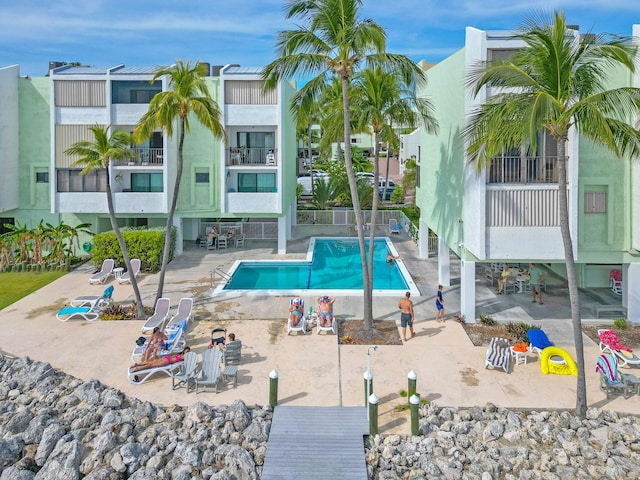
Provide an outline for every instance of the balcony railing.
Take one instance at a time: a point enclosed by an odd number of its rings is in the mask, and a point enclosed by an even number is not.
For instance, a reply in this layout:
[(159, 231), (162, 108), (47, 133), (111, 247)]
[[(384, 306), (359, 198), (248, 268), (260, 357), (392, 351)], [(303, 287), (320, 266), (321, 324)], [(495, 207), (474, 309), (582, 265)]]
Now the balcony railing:
[(163, 148), (137, 147), (133, 147), (130, 149), (136, 153), (135, 157), (131, 159), (119, 161), (113, 161), (113, 165), (145, 166), (149, 165), (156, 166), (162, 166), (164, 161)]
[(261, 147), (232, 147), (228, 149), (226, 163), (227, 166), (242, 166), (246, 165), (261, 166), (277, 166), (277, 149)]
[(557, 157), (540, 157), (518, 156), (503, 156), (494, 158), (491, 162), (488, 174), (487, 183), (494, 184), (517, 183), (524, 184), (557, 183), (558, 178), (557, 165)]

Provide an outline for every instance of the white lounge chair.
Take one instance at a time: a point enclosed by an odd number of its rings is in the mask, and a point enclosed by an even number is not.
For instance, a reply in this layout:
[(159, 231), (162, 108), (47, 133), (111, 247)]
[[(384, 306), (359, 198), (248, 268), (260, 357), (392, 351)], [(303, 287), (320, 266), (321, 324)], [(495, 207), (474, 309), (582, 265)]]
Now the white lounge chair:
[(109, 305), (112, 301), (112, 295), (114, 288), (111, 284), (104, 291), (102, 295), (95, 295), (81, 296), (77, 297), (70, 302), (70, 306), (75, 307), (93, 307), (98, 304), (101, 309)]
[(144, 333), (151, 331), (156, 327), (162, 328), (165, 322), (169, 315), (171, 306), (170, 299), (163, 297), (157, 300), (155, 308), (154, 314), (148, 318), (144, 325), (141, 327), (141, 331)]
[[(177, 329), (167, 333), (167, 339), (162, 349), (158, 349), (156, 353), (157, 356), (167, 355), (181, 352), (186, 345), (186, 320), (183, 324), (179, 325)], [(146, 350), (149, 337), (146, 337), (145, 344), (134, 347), (131, 357), (133, 362), (137, 362), (144, 354)]]
[(600, 342), (599, 347), (601, 352), (609, 351), (613, 355), (614, 355), (620, 367), (628, 365), (640, 365), (640, 357), (630, 348), (624, 345), (613, 331), (608, 329), (598, 329), (598, 335)]
[(221, 364), (223, 353), (220, 348), (212, 348), (205, 350), (202, 354), (202, 366), (200, 375), (195, 378), (196, 386), (196, 393), (203, 391), (213, 391), (217, 393), (218, 385), (220, 382), (222, 373)]
[[(140, 275), (141, 265), (141, 259), (132, 259), (130, 262), (132, 271), (133, 273), (133, 277), (136, 278)], [(131, 283), (131, 279), (132, 277), (130, 272), (126, 271), (121, 276), (117, 278), (118, 283), (122, 284), (125, 283)]]
[(66, 307), (60, 310), (56, 315), (57, 319), (62, 322), (66, 322), (72, 319), (83, 319), (87, 321), (91, 322), (100, 318), (101, 312), (101, 308), (97, 303), (91, 307)]
[(172, 329), (184, 321), (192, 320), (192, 315), (193, 299), (188, 297), (180, 299), (178, 306), (177, 312), (169, 321), (165, 327), (166, 331)]
[(299, 331), (306, 335), (307, 329), (307, 318), (305, 317), (304, 306), (304, 302), (301, 297), (297, 297), (290, 300), (289, 305), (293, 305), (297, 302), (300, 306), (300, 310), (301, 314), (299, 322), (294, 327), (292, 324), (291, 317), (291, 313), (288, 314), (287, 319), (287, 335), (294, 331), (298, 332)]
[(399, 234), (401, 230), (401, 228), (397, 221), (398, 220), (391, 218), (393, 219), (389, 219), (389, 233), (392, 234), (394, 233)]
[(175, 371), (171, 374), (172, 380), (172, 389), (176, 389), (184, 385), (188, 394), (190, 391), (191, 383), (195, 382), (195, 378), (197, 374), (197, 353), (190, 351), (184, 354), (184, 360), (179, 370)]
[(89, 280), (89, 284), (98, 284), (96, 283), (104, 284), (111, 275), (113, 275), (114, 261), (113, 259), (104, 259), (103, 263), (100, 271), (91, 276)]
[(157, 367), (131, 372), (130, 366), (128, 369), (128, 381), (133, 384), (139, 385), (145, 382), (151, 377), (157, 373), (163, 373), (169, 376), (173, 376), (171, 375), (182, 367), (183, 361), (163, 366)]
[(509, 362), (511, 354), (509, 340), (504, 338), (494, 337), (491, 340), (486, 353), (485, 368), (491, 366), (495, 368), (502, 368), (505, 372), (509, 373)]

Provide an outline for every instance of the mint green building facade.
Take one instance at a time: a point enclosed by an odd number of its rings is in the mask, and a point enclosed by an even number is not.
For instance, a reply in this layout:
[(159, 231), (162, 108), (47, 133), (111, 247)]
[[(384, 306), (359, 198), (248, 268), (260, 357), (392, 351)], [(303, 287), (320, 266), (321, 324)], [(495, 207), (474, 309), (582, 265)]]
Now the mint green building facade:
[[(440, 129), (436, 136), (421, 132), (418, 160), (420, 178), (415, 201), (421, 210), (420, 231), (420, 254), (426, 257), (428, 228), (438, 235), (439, 271), (440, 283), (450, 285), (449, 252), (453, 251), (461, 260), (461, 310), (468, 320), (476, 318), (476, 265), (537, 262), (562, 277), (566, 276), (563, 246), (560, 233), (557, 203), (557, 160), (554, 141), (542, 135), (539, 140), (539, 151), (529, 156), (521, 152), (494, 159), (485, 170), (480, 171), (466, 158), (463, 131), (473, 109), (491, 96), (490, 86), (475, 96), (465, 85), (466, 71), (478, 62), (507, 56), (522, 45), (503, 31), (484, 31), (467, 27), (465, 48), (427, 70), (428, 84), (417, 93), (433, 102)], [(640, 260), (638, 165), (637, 159), (618, 159), (608, 151), (591, 143), (572, 129), (568, 144), (568, 181), (570, 225), (576, 258), (579, 286), (586, 288), (609, 287), (611, 270), (621, 269), (623, 280), (622, 295), (610, 303), (620, 302), (627, 310), (628, 318), (635, 323), (640, 323)], [(639, 86), (638, 79), (627, 73), (611, 72), (608, 86)], [(572, 30), (569, 34), (578, 36), (579, 32)]]
[[(98, 124), (131, 131), (148, 108), (148, 102), (155, 93), (169, 88), (166, 77), (149, 86), (156, 69), (119, 66), (111, 68), (79, 67), (53, 64), (48, 77), (20, 77), (18, 65), (0, 69), (0, 152), (0, 162), (9, 174), (3, 178), (3, 192), (0, 196), (0, 217), (4, 223), (20, 223), (32, 227), (41, 220), (54, 224), (63, 221), (69, 224), (91, 223), (93, 232), (111, 230), (105, 191), (106, 175), (110, 175), (118, 224), (134, 226), (164, 226), (173, 192), (177, 154), (177, 127), (172, 138), (157, 130), (145, 144), (132, 146), (139, 156), (131, 162), (113, 163), (109, 171), (80, 177), (73, 158), (63, 153), (76, 141), (93, 139), (89, 127)], [(232, 66), (210, 68), (206, 79), (211, 95), (221, 108), (228, 142), (216, 139), (194, 117), (184, 143), (184, 164), (175, 222), (181, 241), (194, 240), (203, 235), (206, 227), (217, 222), (236, 222), (246, 238), (278, 238), (278, 251), (286, 252), (286, 241), (290, 236), (291, 216), (295, 215), (296, 157), (295, 126), (288, 107), (295, 88), (284, 81), (271, 93), (261, 91), (260, 68)]]

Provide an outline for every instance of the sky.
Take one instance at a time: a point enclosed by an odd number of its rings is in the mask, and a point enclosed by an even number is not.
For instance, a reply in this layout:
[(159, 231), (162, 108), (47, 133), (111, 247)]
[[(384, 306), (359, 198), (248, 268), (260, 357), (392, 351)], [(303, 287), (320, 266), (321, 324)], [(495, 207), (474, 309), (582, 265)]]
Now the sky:
[[(177, 59), (208, 62), (213, 65), (238, 64), (245, 66), (264, 66), (275, 58), (275, 41), (278, 31), (297, 28), (295, 22), (284, 17), (285, 0), (191, 0), (187, 1), (143, 0), (0, 0), (0, 67), (19, 63), (21, 75), (42, 76), (47, 73), (49, 61), (77, 62), (98, 67), (171, 65)], [(531, 13), (561, 10), (566, 13), (567, 23), (580, 26), (580, 32), (607, 33), (631, 36), (633, 23), (640, 23), (640, 0), (363, 0), (363, 16), (374, 20), (385, 28), (387, 35), (387, 51), (407, 55), (415, 61), (438, 62), (464, 47), (465, 26), (488, 30), (516, 29)]]

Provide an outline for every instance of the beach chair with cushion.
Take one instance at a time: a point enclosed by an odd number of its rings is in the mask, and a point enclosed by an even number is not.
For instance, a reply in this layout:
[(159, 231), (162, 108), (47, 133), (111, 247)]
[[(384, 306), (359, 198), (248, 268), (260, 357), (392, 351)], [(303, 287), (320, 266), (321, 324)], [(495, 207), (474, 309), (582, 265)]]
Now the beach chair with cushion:
[(100, 306), (97, 303), (90, 307), (66, 307), (60, 310), (56, 315), (57, 319), (62, 322), (66, 322), (72, 319), (82, 319), (91, 322), (100, 318), (102, 310)]
[(104, 289), (103, 295), (95, 295), (81, 296), (77, 297), (70, 302), (70, 306), (75, 307), (93, 307), (97, 305), (101, 308), (108, 306), (112, 301), (112, 295), (115, 288), (111, 285)]
[(307, 329), (307, 319), (305, 315), (304, 308), (304, 301), (301, 297), (297, 297), (290, 300), (289, 305), (290, 307), (295, 304), (299, 304), (300, 312), (301, 314), (299, 322), (294, 327), (292, 324), (290, 311), (288, 314), (287, 317), (287, 332), (288, 336), (291, 332), (301, 332), (306, 335)]
[(393, 219), (389, 219), (389, 233), (392, 234), (394, 233), (399, 234), (401, 230), (401, 228), (397, 221), (398, 220), (391, 218)]
[(636, 365), (640, 365), (640, 357), (630, 348), (624, 345), (614, 331), (607, 329), (598, 329), (598, 335), (600, 342), (599, 346), (601, 352), (607, 351), (616, 357), (619, 366)]
[(234, 389), (237, 385), (237, 381), (238, 367), (241, 361), (242, 342), (239, 340), (234, 340), (226, 343), (223, 353), (224, 368), (222, 372), (223, 380), (227, 382), (233, 379), (234, 383)]
[(548, 339), (546, 334), (543, 330), (539, 329), (531, 329), (527, 331), (526, 335), (529, 340), (530, 344), (530, 352), (535, 353), (540, 357), (541, 353), (545, 348), (550, 347), (555, 345)]
[(223, 355), (222, 349), (218, 348), (211, 348), (205, 350), (202, 354), (202, 364), (200, 374), (196, 376), (195, 380), (196, 388), (196, 393), (203, 391), (213, 391), (217, 393), (218, 385), (220, 383), (222, 374), (221, 364)]
[(604, 353), (597, 358), (595, 371), (600, 375), (600, 389), (605, 392), (607, 400), (610, 393), (622, 393), (625, 399), (628, 398), (630, 390), (630, 385), (625, 381), (623, 377), (618, 371), (618, 364), (615, 355)]
[(103, 263), (100, 271), (92, 275), (89, 280), (89, 284), (104, 284), (111, 275), (113, 275), (114, 261), (113, 259), (104, 259)]
[(509, 361), (511, 356), (510, 343), (508, 339), (497, 337), (491, 338), (491, 340), (486, 353), (485, 368), (490, 366), (496, 368), (502, 368), (505, 372), (509, 373)]
[(198, 370), (197, 357), (197, 353), (190, 351), (184, 354), (184, 360), (178, 370), (172, 372), (171, 376), (172, 380), (172, 389), (174, 390), (182, 386), (185, 386), (188, 394), (190, 392), (191, 384), (195, 384), (195, 380)]
[(128, 271), (123, 273), (120, 277), (117, 278), (118, 283), (122, 284), (125, 283), (131, 283), (132, 275), (135, 279), (140, 275), (141, 265), (141, 259), (133, 259), (130, 261), (132, 273)]
[(620, 269), (615, 269), (610, 271), (610, 288), (613, 293), (617, 295), (622, 295), (622, 275)]
[(185, 297), (180, 299), (177, 310), (176, 314), (172, 317), (171, 317), (166, 326), (164, 330), (169, 330), (175, 328), (184, 321), (192, 320), (192, 316), (193, 298)]
[(171, 303), (169, 298), (162, 297), (157, 300), (154, 313), (153, 315), (149, 317), (141, 328), (142, 333), (146, 333), (152, 331), (156, 327), (162, 328), (169, 315)]
[[(177, 326), (179, 327), (165, 333), (167, 334), (167, 339), (164, 344), (163, 348), (157, 350), (156, 355), (159, 356), (182, 352), (186, 344), (186, 320), (183, 323)], [(146, 350), (149, 337), (143, 337), (146, 341), (141, 345), (137, 345), (133, 350), (131, 358), (134, 362), (138, 361), (142, 356)]]
[(172, 363), (172, 364), (131, 372), (131, 367), (128, 368), (128, 380), (130, 383), (138, 385), (146, 382), (150, 378), (156, 374), (161, 373), (165, 374), (170, 377), (182, 367), (183, 361)]

